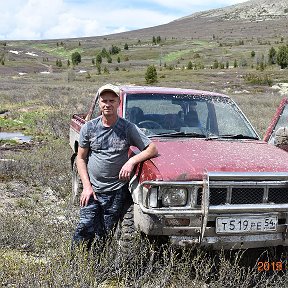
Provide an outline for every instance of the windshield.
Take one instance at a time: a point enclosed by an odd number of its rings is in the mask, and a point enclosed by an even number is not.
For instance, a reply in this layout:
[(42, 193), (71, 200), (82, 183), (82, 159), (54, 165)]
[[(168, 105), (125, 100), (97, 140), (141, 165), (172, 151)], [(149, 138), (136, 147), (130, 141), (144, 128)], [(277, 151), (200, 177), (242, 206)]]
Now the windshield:
[(147, 135), (161, 135), (165, 136), (170, 135), (182, 135), (186, 134), (192, 137), (208, 137), (212, 135), (220, 137), (230, 135), (241, 135), (241, 139), (246, 138), (259, 138), (250, 124), (234, 102), (229, 98), (214, 96), (205, 96), (165, 94), (149, 94), (130, 94), (126, 95), (125, 113), (124, 117), (138, 126)]

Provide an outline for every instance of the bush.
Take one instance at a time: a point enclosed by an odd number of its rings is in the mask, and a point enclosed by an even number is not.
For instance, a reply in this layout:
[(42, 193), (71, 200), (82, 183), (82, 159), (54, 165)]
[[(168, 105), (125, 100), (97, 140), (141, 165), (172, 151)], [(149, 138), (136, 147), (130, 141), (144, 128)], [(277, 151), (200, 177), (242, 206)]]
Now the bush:
[(148, 66), (145, 76), (146, 82), (148, 84), (152, 84), (158, 82), (157, 76), (157, 72), (155, 66), (153, 65), (149, 65), (151, 66)]
[(79, 52), (73, 52), (71, 56), (73, 66), (74, 65), (79, 65), (77, 64), (81, 63), (81, 56)]
[(277, 54), (277, 64), (280, 65), (281, 69), (283, 69), (287, 67), (288, 65), (288, 47), (287, 45), (283, 45), (279, 47)]
[(109, 53), (112, 55), (118, 54), (121, 50), (120, 48), (114, 45), (111, 45), (113, 46), (109, 49)]
[(187, 69), (191, 70), (192, 68), (193, 70), (193, 65), (191, 61), (189, 61), (187, 67)]
[(101, 54), (97, 54), (96, 59), (96, 64), (101, 64), (102, 62), (102, 58)]

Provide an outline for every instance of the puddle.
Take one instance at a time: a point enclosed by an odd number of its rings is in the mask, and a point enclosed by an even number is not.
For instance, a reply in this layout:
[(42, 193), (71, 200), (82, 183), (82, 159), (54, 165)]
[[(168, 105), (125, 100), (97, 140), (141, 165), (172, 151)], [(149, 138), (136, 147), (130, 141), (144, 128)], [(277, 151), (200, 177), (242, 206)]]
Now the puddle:
[(15, 140), (21, 142), (30, 142), (32, 138), (33, 137), (24, 135), (20, 132), (0, 132), (0, 140)]

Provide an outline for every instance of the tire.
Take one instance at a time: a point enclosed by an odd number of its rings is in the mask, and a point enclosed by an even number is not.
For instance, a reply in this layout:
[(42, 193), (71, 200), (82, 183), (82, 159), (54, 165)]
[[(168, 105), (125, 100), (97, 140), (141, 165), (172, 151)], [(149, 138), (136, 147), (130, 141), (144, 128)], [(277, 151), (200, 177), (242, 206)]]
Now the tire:
[(120, 249), (129, 251), (129, 250), (133, 244), (134, 239), (136, 235), (136, 231), (134, 223), (134, 204), (132, 203), (125, 211), (125, 212), (122, 219), (118, 224), (116, 231), (116, 238), (117, 238)]
[(80, 194), (81, 194), (83, 189), (83, 185), (79, 175), (76, 163), (76, 161), (74, 161), (72, 169), (72, 188), (71, 197), (70, 201), (72, 205), (76, 205), (79, 206), (80, 198)]

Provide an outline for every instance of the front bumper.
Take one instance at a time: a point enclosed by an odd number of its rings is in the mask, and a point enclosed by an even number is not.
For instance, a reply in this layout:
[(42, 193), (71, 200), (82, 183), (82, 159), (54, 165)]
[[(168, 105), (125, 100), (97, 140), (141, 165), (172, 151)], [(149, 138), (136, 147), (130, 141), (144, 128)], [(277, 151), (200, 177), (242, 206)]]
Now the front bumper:
[[(170, 208), (153, 208), (145, 206), (146, 201), (143, 192), (143, 187), (149, 185), (177, 185), (181, 184), (190, 186), (199, 185), (200, 181), (182, 182), (166, 182), (148, 181), (140, 184), (138, 203), (134, 205), (134, 216), (135, 226), (141, 231), (148, 235), (163, 235), (168, 237), (172, 244), (183, 246), (190, 245), (210, 246), (214, 249), (242, 249), (260, 247), (278, 246), (279, 245), (288, 246), (287, 226), (288, 224), (288, 203), (275, 204), (270, 203), (225, 205), (210, 205), (209, 187), (213, 185), (220, 180), (223, 185), (224, 182), (236, 185), (242, 185), (249, 178), (250, 186), (252, 182), (257, 185), (280, 185), (288, 188), (288, 173), (280, 173), (276, 175), (275, 173), (254, 173), (253, 175), (246, 173), (207, 173), (207, 178), (202, 181), (203, 191), (201, 202), (201, 207), (195, 208), (196, 207)], [(272, 215), (277, 217), (278, 221), (276, 231), (263, 232), (251, 231), (247, 233), (216, 233), (216, 217), (255, 216), (261, 217), (264, 215)]]

